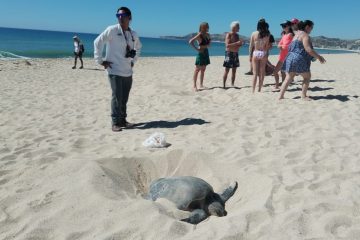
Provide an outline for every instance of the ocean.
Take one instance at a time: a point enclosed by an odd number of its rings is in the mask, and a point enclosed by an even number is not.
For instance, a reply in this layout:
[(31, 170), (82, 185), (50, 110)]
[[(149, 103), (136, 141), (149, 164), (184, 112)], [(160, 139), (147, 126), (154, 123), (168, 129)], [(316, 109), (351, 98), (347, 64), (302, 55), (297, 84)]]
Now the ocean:
[[(85, 48), (84, 57), (93, 57), (93, 41), (99, 35), (97, 34), (52, 31), (6, 28), (0, 27), (0, 59), (27, 58), (62, 58), (73, 57), (73, 36), (78, 35), (84, 44)], [(195, 56), (196, 52), (190, 47), (187, 41), (181, 40), (175, 40), (141, 37), (140, 39), (143, 46), (141, 53), (142, 57), (184, 56)], [(211, 56), (224, 56), (224, 43), (214, 42), (209, 50)], [(348, 51), (342, 50), (338, 50), (316, 49), (321, 54), (336, 54), (349, 53)], [(240, 48), (239, 55), (248, 55), (248, 47), (246, 45)], [(280, 53), (275, 46), (271, 51), (272, 56)]]

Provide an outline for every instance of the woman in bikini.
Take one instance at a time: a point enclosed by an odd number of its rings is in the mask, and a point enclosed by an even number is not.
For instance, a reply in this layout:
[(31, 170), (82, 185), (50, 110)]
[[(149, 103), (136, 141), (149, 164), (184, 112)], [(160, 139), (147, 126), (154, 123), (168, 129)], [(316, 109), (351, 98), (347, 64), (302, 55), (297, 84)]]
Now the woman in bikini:
[(257, 82), (258, 77), (259, 79), (258, 88), (258, 92), (260, 92), (263, 85), (265, 74), (265, 69), (268, 59), (268, 51), (270, 47), (269, 39), (270, 37), (270, 33), (268, 29), (268, 25), (264, 19), (260, 19), (257, 25), (257, 31), (252, 33), (250, 41), (249, 52), (253, 50), (252, 57), (253, 77), (252, 92), (254, 93), (256, 88)]
[(227, 87), (226, 86), (227, 77), (229, 72), (230, 68), (232, 69), (231, 84), (232, 88), (234, 85), (236, 75), (236, 71), (239, 66), (240, 66), (238, 54), (239, 49), (243, 44), (243, 40), (239, 38), (240, 23), (237, 21), (235, 21), (230, 24), (231, 32), (227, 33), (225, 39), (225, 45), (226, 49), (225, 54), (225, 59), (223, 65), (225, 67), (225, 71), (223, 77), (223, 88)]
[[(276, 66), (273, 73), (274, 74), (275, 82), (275, 86), (274, 91), (276, 91), (280, 90), (279, 85), (279, 73), (282, 67), (288, 53), (288, 48), (293, 38), (294, 34), (292, 29), (291, 26), (292, 25), (290, 21), (283, 22), (285, 23), (280, 24), (283, 30), (282, 38), (281, 39), (278, 45), (278, 47), (280, 50), (279, 58)], [(281, 72), (282, 77), (282, 81), (284, 81), (285, 77), (285, 73)]]
[(317, 53), (313, 48), (310, 36), (309, 36), (313, 28), (314, 24), (311, 20), (305, 20), (304, 22), (300, 21), (298, 25), (299, 29), (296, 33), (289, 47), (289, 52), (286, 58), (282, 69), (286, 72), (286, 76), (285, 81), (282, 85), (279, 100), (284, 99), (285, 92), (297, 73), (303, 77), (302, 92), (302, 96), (301, 96), (303, 100), (311, 100), (307, 95), (307, 91), (309, 86), (311, 75), (310, 69), (311, 61), (317, 59), (322, 64), (326, 62), (324, 58)]
[[(197, 80), (198, 74), (200, 71), (200, 89), (204, 89), (203, 83), (205, 70), (207, 65), (210, 64), (209, 54), (208, 49), (210, 45), (211, 41), (210, 34), (208, 33), (209, 29), (209, 27), (208, 23), (204, 22), (202, 24), (201, 22), (199, 29), (199, 33), (189, 41), (189, 43), (198, 53), (195, 64), (196, 65), (193, 78), (193, 87), (194, 91), (198, 91), (197, 84)], [(195, 41), (197, 41), (198, 45), (199, 46), (195, 46)]]

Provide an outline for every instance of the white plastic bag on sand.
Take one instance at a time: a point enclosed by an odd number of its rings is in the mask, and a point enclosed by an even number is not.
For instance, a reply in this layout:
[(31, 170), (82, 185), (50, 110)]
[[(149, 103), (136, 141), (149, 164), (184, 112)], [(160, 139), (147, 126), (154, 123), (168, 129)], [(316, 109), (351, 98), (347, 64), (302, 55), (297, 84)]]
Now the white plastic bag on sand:
[(153, 134), (143, 142), (143, 146), (153, 148), (161, 148), (169, 146), (165, 139), (165, 135), (162, 133), (156, 132)]

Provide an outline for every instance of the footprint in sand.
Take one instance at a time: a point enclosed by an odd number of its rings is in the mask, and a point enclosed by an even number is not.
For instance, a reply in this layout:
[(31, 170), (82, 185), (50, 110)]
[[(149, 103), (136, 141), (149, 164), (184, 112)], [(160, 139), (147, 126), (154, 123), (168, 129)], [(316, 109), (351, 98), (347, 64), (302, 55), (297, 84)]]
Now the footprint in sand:
[(21, 188), (16, 190), (16, 193), (21, 193), (26, 192), (32, 190), (32, 188), (30, 187), (28, 188)]
[(6, 166), (12, 165), (16, 163), (16, 161), (9, 161), (4, 164)]
[(346, 237), (349, 233), (349, 231), (352, 226), (352, 221), (349, 217), (345, 216), (336, 216), (332, 218), (331, 218), (326, 225), (325, 228), (326, 231), (329, 232), (336, 237), (344, 239), (346, 239)]
[(3, 154), (11, 152), (12, 151), (8, 148), (3, 148), (1, 149), (0, 150), (0, 154)]
[(26, 144), (20, 147), (15, 148), (14, 151), (18, 151), (23, 149), (27, 149), (27, 148), (32, 146), (34, 144), (30, 143), (32, 144)]
[(10, 154), (12, 155), (8, 155), (1, 158), (0, 161), (11, 161), (16, 159), (18, 157), (16, 155)]
[(54, 196), (56, 192), (54, 191), (52, 191), (48, 193), (44, 196), (44, 198), (37, 200), (35, 200), (29, 203), (28, 205), (35, 210), (39, 210), (43, 207), (51, 203)]
[(311, 166), (307, 167), (295, 167), (293, 170), (293, 171), (295, 174), (297, 176), (302, 179), (306, 181), (312, 182), (318, 180), (319, 176), (319, 174), (314, 172), (313, 167)]
[(180, 222), (174, 221), (171, 225), (169, 231), (171, 234), (172, 235), (179, 237), (181, 237), (188, 233), (190, 229), (188, 228), (190, 227), (186, 225), (188, 224), (184, 224)]
[(0, 173), (0, 177), (8, 175), (8, 174), (13, 171), (8, 170), (1, 170)]
[(67, 240), (83, 239), (86, 234), (86, 232), (72, 232), (74, 233), (70, 233), (66, 239)]
[(0, 207), (0, 223), (3, 222), (5, 222), (8, 218), (9, 220), (9, 216), (5, 211), (5, 210)]
[(10, 181), (8, 180), (10, 179), (3, 179), (1, 180), (0, 181), (0, 186), (5, 184)]
[(79, 149), (83, 149), (85, 148), (91, 144), (89, 140), (85, 138), (78, 138), (80, 139), (76, 139), (73, 143), (73, 148), (77, 149), (81, 150)]
[(300, 182), (293, 185), (284, 187), (286, 188), (284, 189), (288, 191), (291, 192), (298, 190), (302, 190), (304, 187), (304, 182)]
[(27, 153), (32, 151), (32, 150), (28, 148), (25, 148), (14, 152), (14, 155), (18, 155)]
[(269, 220), (269, 216), (268, 212), (264, 211), (253, 211), (255, 212), (248, 213), (245, 218), (246, 218), (246, 232), (252, 232), (257, 228), (264, 222)]
[(56, 156), (44, 156), (46, 157), (42, 157), (39, 162), (40, 165), (49, 164), (54, 162), (60, 158)]
[(33, 140), (35, 143), (39, 143), (46, 139), (47, 139), (51, 136), (40, 136), (42, 137), (38, 137)]
[(38, 239), (54, 239), (54, 235), (51, 234), (52, 230), (51, 229), (47, 229), (38, 227), (35, 227), (32, 231), (27, 234), (26, 233), (25, 239), (33, 240)]

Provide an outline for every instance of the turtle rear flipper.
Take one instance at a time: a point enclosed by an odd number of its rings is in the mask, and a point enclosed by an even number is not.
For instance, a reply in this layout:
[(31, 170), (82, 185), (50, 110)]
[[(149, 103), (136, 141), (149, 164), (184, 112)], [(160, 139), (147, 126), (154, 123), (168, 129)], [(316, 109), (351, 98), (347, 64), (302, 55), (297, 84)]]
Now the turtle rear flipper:
[(182, 221), (193, 224), (197, 224), (206, 219), (208, 216), (204, 210), (202, 209), (197, 209), (193, 211), (192, 211), (189, 217), (181, 220)]
[(226, 188), (220, 196), (221, 198), (224, 202), (224, 203), (234, 194), (238, 187), (238, 183), (236, 182), (232, 183), (228, 188)]

